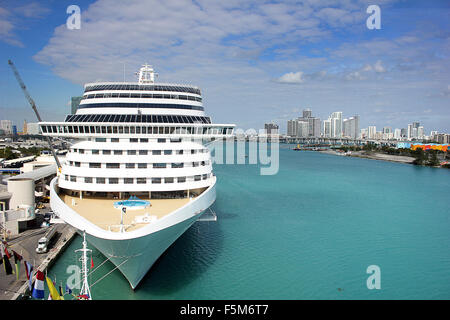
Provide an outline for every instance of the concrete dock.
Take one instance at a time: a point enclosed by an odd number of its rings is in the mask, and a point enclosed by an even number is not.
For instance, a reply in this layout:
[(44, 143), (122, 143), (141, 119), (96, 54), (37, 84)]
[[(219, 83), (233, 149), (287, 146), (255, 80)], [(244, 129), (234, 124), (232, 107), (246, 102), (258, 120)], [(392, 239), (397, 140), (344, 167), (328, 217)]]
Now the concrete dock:
[[(16, 274), (6, 275), (4, 268), (0, 266), (0, 300), (13, 300), (22, 299), (28, 289), (28, 283), (24, 264), (23, 260), (30, 262), (33, 266), (33, 276), (36, 270), (45, 271), (55, 260), (65, 247), (69, 244), (76, 232), (74, 228), (66, 224), (55, 224), (45, 228), (38, 228), (25, 231), (18, 235), (7, 240), (9, 252), (15, 251), (23, 257), (23, 259), (20, 263), (19, 279), (18, 280)], [(56, 234), (52, 243), (49, 247), (49, 251), (44, 254), (39, 254), (35, 252), (38, 241), (48, 230), (48, 228), (56, 228)], [(10, 262), (15, 273), (14, 257), (11, 257)]]

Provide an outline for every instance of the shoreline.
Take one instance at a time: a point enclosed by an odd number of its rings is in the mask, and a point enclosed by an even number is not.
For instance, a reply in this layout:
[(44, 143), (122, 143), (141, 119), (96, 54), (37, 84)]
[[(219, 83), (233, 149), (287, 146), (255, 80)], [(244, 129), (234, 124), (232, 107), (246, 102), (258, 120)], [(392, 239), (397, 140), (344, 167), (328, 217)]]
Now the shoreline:
[(415, 159), (414, 157), (404, 156), (390, 155), (381, 153), (365, 154), (361, 151), (352, 151), (345, 153), (332, 150), (325, 150), (321, 151), (317, 151), (321, 153), (334, 155), (341, 156), (353, 157), (369, 159), (373, 160), (377, 160), (393, 162), (399, 163), (412, 164)]

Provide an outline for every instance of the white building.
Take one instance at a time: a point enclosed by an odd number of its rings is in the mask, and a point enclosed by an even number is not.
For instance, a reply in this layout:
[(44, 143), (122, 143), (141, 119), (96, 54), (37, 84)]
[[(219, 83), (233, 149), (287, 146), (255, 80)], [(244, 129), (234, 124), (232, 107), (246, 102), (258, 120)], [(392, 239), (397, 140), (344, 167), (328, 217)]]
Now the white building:
[(27, 123), (27, 134), (33, 135), (37, 135), (40, 134), (39, 127), (39, 123)]
[(368, 133), (367, 135), (368, 139), (376, 139), (376, 126), (368, 126)]
[(10, 120), (0, 120), (0, 129), (3, 129), (5, 132), (5, 134), (12, 134), (12, 121)]

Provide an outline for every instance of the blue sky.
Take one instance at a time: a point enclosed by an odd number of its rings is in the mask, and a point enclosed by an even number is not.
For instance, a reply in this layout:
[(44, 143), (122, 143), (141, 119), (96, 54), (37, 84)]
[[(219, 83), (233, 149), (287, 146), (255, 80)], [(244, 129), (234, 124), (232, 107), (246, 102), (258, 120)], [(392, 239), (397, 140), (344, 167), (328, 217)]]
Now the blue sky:
[[(206, 113), (216, 122), (237, 124), (242, 129), (261, 128), (266, 122), (275, 121), (285, 130), (287, 120), (299, 116), (303, 108), (311, 108), (314, 114), (324, 120), (334, 111), (342, 111), (345, 118), (359, 113), (362, 128), (371, 125), (404, 128), (413, 121), (422, 122), (428, 135), (430, 130), (450, 132), (450, 108), (449, 20), (450, 6), (448, 1), (349, 0), (345, 1), (320, 0), (284, 1), (235, 0), (223, 1), (204, 0), (190, 1), (169, 0), (91, 1), (0, 1), (0, 118), (13, 120), (20, 130), (24, 119), (34, 123), (35, 118), (7, 63), (12, 58), (45, 120), (61, 120), (70, 111), (70, 97), (82, 94), (84, 83), (99, 81), (122, 81), (125, 74), (126, 81), (134, 81), (134, 74), (144, 62), (151, 63), (159, 74), (159, 81), (195, 84), (202, 88)], [(369, 30), (366, 26), (366, 9), (372, 3), (381, 7), (381, 30)], [(81, 8), (81, 30), (70, 30), (66, 28), (67, 6), (75, 4)]]

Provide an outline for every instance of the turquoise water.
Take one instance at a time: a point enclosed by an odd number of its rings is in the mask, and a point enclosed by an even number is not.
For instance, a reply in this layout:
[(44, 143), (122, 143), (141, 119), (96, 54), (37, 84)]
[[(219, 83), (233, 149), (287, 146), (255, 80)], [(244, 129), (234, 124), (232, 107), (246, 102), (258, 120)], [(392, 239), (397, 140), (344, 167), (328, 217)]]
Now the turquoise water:
[[(164, 253), (134, 292), (117, 270), (90, 288), (94, 299), (450, 299), (450, 217), (449, 188), (450, 170), (430, 168), (374, 160), (336, 156), (305, 151), (295, 152), (282, 145), (280, 152), (280, 170), (276, 176), (260, 176), (258, 165), (215, 165), (215, 172), (218, 178), (217, 199), (213, 207), (218, 217), (218, 222), (197, 222)], [(49, 272), (50, 277), (65, 282), (67, 265), (78, 263), (73, 251), (81, 247), (81, 238), (77, 237)], [(381, 271), (381, 290), (369, 290), (365, 282), (369, 276), (365, 271), (369, 265), (378, 265)], [(91, 284), (114, 268), (108, 261), (92, 275)], [(93, 260), (97, 267), (105, 258), (94, 249)]]

